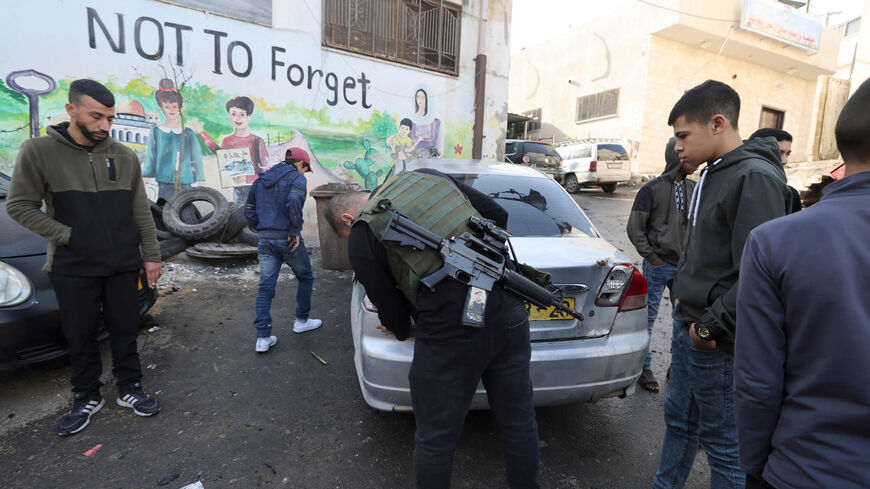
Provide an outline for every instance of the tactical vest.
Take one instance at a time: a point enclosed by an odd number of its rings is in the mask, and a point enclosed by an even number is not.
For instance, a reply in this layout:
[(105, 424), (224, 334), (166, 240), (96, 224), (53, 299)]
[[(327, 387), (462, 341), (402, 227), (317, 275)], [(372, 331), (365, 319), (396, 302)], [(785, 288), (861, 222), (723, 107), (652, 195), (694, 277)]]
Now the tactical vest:
[[(389, 178), (369, 200), (360, 212), (354, 223), (361, 221), (366, 223), (378, 239), (382, 237), (393, 214), (393, 210), (382, 210), (377, 207), (379, 203), (389, 200), (393, 209), (398, 211), (415, 223), (444, 238), (460, 235), (464, 232), (474, 233), (467, 223), (470, 216), (481, 217), (465, 196), (454, 183), (442, 177), (416, 172), (404, 172)], [(418, 251), (411, 248), (390, 243), (384, 243), (391, 273), (399, 289), (409, 301), (412, 311), (416, 312), (416, 301), (420, 279), (439, 269), (443, 264), (443, 259), (437, 250)]]

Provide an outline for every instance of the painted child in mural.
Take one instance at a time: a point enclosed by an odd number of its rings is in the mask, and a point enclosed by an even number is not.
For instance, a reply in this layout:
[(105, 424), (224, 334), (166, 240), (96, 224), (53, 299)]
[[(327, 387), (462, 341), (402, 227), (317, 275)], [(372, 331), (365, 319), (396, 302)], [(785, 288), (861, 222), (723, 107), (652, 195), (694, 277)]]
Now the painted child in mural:
[(142, 177), (155, 178), (158, 185), (158, 199), (168, 200), (174, 195), (177, 183), (180, 189), (190, 188), (193, 183), (205, 180), (200, 144), (195, 132), (189, 128), (184, 129), (183, 159), (179, 157), (182, 151), (182, 137), (181, 114), (183, 103), (183, 97), (176, 89), (174, 82), (168, 79), (161, 79), (155, 94), (155, 99), (163, 114), (163, 123), (153, 127), (147, 145), (147, 153), (142, 170)]
[(441, 121), (433, 116), (430, 110), (428, 95), (426, 91), (423, 87), (418, 87), (415, 93), (415, 111), (412, 117), (413, 126), (410, 132), (410, 138), (414, 141), (417, 146), (414, 155), (418, 157), (436, 157), (442, 155), (442, 143), (440, 137), (440, 127)]
[(391, 154), (393, 165), (399, 160), (404, 160), (413, 157), (413, 152), (416, 147), (422, 140), (413, 141), (409, 136), (414, 126), (412, 120), (405, 118), (400, 121), (398, 129), (398, 133), (388, 137), (386, 141), (387, 145), (391, 148)]
[[(266, 146), (264, 140), (256, 135), (251, 133), (248, 125), (255, 108), (254, 102), (248, 96), (240, 96), (230, 99), (225, 105), (230, 123), (234, 131), (232, 135), (225, 136), (219, 146), (204, 132), (202, 124), (198, 121), (192, 121), (191, 125), (195, 127), (204, 141), (211, 151), (215, 152), (220, 149), (249, 148), (251, 156), (254, 174), (247, 177), (247, 183), (251, 184), (257, 179), (259, 175), (268, 170), (271, 165), (269, 161)], [(250, 190), (250, 185), (234, 188), (234, 201), (236, 205), (243, 206)]]

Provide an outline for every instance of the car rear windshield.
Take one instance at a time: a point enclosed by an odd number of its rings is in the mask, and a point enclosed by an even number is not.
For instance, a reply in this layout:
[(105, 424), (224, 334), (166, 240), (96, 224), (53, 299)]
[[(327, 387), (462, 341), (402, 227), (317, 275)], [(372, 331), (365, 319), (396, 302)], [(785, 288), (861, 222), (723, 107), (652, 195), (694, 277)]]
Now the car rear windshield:
[(598, 237), (592, 225), (569, 195), (554, 180), (510, 175), (475, 175), (455, 176), (460, 180), (495, 199), (509, 214), (507, 230), (515, 237)]
[(628, 156), (626, 151), (620, 144), (600, 144), (598, 148), (598, 160), (628, 160)]
[(561, 158), (557, 152), (556, 152), (554, 147), (548, 144), (532, 142), (526, 142), (524, 145), (526, 153), (537, 153)]

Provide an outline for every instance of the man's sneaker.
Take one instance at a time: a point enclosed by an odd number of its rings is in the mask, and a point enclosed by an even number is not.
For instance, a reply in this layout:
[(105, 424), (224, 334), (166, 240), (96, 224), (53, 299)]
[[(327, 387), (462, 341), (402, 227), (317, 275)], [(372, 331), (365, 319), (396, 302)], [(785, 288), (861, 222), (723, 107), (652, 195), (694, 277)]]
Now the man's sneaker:
[(276, 336), (271, 336), (267, 337), (259, 337), (256, 342), (255, 351), (259, 353), (267, 352), (270, 348), (276, 344), (277, 340)]
[(92, 394), (86, 393), (76, 393), (74, 397), (74, 401), (72, 409), (60, 422), (58, 432), (58, 436), (68, 436), (82, 431), (89, 423), (90, 417), (104, 406), (104, 401), (99, 393)]
[(147, 394), (142, 388), (140, 383), (136, 382), (123, 389), (119, 389), (119, 396), (116, 401), (119, 406), (133, 409), (134, 413), (139, 416), (151, 416), (160, 412), (160, 407), (156, 399)]
[(293, 330), (294, 333), (301, 333), (313, 330), (319, 328), (322, 324), (322, 320), (309, 318), (303, 321), (295, 320)]

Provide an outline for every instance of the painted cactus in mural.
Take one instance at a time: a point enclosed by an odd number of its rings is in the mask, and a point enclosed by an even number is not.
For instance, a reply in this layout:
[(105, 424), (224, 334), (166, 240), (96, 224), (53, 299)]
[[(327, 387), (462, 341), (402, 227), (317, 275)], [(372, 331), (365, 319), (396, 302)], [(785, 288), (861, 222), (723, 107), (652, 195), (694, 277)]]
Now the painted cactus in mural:
[(345, 169), (353, 170), (364, 180), (364, 188), (371, 190), (375, 189), (379, 183), (379, 177), (387, 172), (380, 169), (375, 171), (372, 168), (376, 162), (370, 157), (378, 151), (371, 147), (369, 140), (363, 139), (362, 144), (365, 151), (362, 157), (358, 158), (353, 162), (349, 161), (345, 161), (343, 165)]

